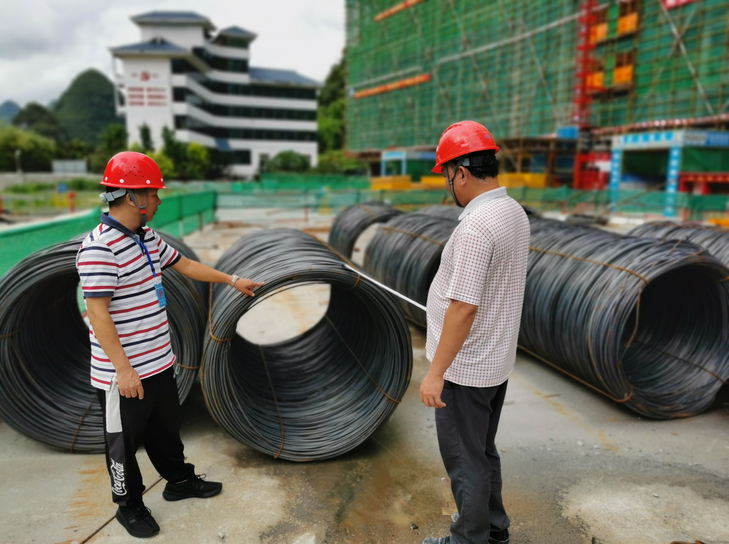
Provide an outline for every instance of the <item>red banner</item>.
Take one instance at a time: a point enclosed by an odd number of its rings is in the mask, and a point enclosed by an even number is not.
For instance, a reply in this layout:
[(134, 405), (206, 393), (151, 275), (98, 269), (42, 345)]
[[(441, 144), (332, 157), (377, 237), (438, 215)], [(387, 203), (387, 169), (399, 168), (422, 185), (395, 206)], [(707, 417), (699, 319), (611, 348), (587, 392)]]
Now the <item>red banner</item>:
[(390, 83), (363, 90), (354, 93), (353, 98), (358, 99), (393, 91), (425, 83), (431, 80), (431, 74), (422, 74), (420, 75)]

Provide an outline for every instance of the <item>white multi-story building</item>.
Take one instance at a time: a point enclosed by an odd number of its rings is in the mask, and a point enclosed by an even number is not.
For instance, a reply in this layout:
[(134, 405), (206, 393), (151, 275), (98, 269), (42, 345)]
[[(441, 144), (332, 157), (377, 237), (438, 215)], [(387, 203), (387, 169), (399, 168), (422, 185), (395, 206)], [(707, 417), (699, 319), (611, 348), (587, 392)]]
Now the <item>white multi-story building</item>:
[(218, 31), (208, 18), (192, 12), (167, 12), (157, 11), (131, 17), (141, 30), (142, 43), (112, 48), (117, 96), (117, 112), (126, 117), (126, 128), (132, 142), (139, 141), (139, 127), (149, 125), (155, 148), (161, 146), (162, 127), (174, 128), (177, 140), (197, 143), (226, 153), (234, 175), (250, 176), (259, 171), (261, 164), (281, 151), (290, 150), (309, 156), (312, 166), (317, 164), (316, 94), (320, 84), (293, 71), (253, 67), (249, 65), (250, 45), (257, 35), (235, 26)]

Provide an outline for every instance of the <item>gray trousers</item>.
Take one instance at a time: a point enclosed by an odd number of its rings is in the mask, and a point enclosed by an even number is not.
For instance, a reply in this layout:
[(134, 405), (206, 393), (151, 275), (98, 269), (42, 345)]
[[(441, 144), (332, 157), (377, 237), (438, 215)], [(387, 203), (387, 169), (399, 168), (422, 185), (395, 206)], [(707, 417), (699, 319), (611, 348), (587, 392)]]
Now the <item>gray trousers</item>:
[(507, 529), (510, 523), (502, 502), (502, 483), (500, 458), (495, 445), (495, 438), (507, 387), (507, 382), (495, 387), (478, 388), (462, 386), (446, 380), (441, 398), (447, 407), (436, 409), (435, 419), (440, 451), (446, 470), (451, 481), (451, 486), (460, 517), (451, 526), (451, 543), (456, 544), (487, 544), (490, 532)]

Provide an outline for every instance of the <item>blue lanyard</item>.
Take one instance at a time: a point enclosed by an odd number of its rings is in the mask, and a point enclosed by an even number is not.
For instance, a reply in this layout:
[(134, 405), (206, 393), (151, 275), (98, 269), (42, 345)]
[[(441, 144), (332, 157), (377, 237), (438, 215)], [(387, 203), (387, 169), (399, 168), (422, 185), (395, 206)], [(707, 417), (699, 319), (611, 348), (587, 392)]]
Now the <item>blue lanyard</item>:
[(138, 239), (138, 243), (142, 249), (144, 254), (146, 255), (147, 259), (152, 271), (153, 276), (156, 280), (157, 277), (151, 257), (146, 247), (142, 241)]

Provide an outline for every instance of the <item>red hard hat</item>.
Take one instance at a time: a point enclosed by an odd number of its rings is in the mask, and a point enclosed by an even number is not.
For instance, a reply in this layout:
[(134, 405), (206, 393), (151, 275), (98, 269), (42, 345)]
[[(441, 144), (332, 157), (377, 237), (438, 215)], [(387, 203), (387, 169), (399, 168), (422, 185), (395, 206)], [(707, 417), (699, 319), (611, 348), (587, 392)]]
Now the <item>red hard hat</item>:
[(450, 126), (444, 131), (440, 139), (436, 152), (436, 165), (432, 170), (433, 173), (442, 173), (442, 165), (450, 161), (461, 156), (480, 151), (493, 150), (498, 153), (500, 149), (496, 146), (493, 138), (488, 129), (479, 123), (472, 121), (461, 121)]
[(113, 187), (131, 189), (143, 189), (148, 188), (165, 189), (162, 174), (159, 167), (153, 159), (141, 153), (129, 151), (125, 151), (112, 156), (105, 169), (102, 185)]

